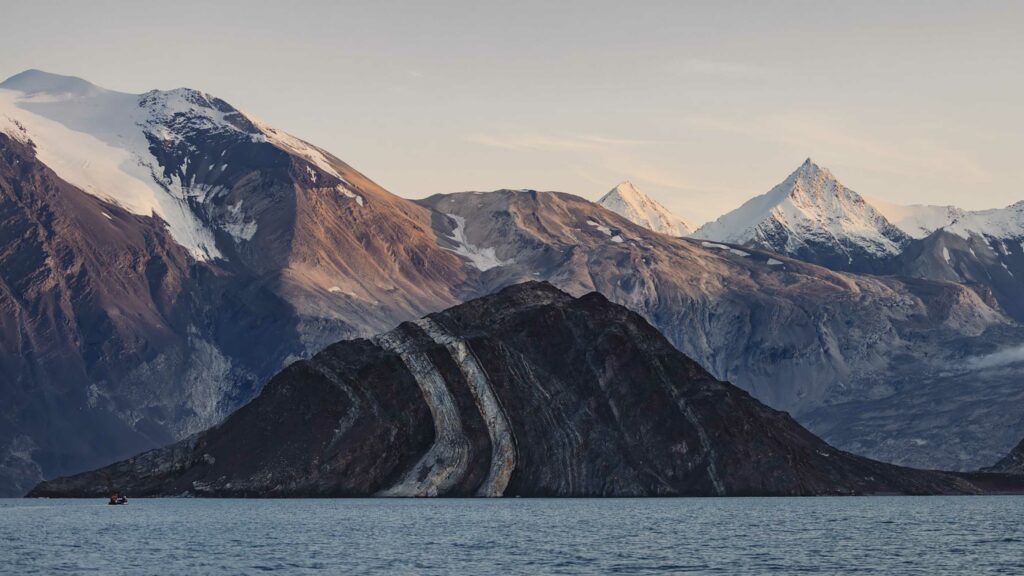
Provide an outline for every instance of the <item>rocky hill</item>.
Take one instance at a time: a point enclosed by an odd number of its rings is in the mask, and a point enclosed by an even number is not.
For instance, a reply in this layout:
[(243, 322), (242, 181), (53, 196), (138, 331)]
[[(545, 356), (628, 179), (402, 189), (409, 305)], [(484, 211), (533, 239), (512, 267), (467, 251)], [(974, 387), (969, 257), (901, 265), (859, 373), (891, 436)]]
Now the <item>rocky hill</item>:
[(311, 359), (291, 365), (269, 383), (258, 397), (218, 426), (179, 443), (92, 472), (41, 483), (30, 496), (104, 496), (116, 489), (135, 495), (264, 496), (675, 496), (977, 493), (974, 484), (952, 476), (883, 464), (836, 450), (806, 431), (786, 414), (772, 410), (730, 384), (717, 380), (680, 352), (639, 316), (593, 292), (577, 300), (549, 285), (535, 281), (422, 318), (372, 339), (338, 342)]

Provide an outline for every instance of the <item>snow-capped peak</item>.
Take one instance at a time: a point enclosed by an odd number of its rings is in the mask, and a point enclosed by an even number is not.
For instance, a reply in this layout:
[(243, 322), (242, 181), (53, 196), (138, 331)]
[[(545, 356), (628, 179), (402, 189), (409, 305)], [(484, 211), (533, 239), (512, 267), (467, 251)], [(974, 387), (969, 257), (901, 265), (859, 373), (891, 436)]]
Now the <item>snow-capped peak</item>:
[(666, 208), (652, 198), (641, 191), (628, 180), (622, 182), (599, 199), (597, 203), (639, 225), (654, 231), (674, 236), (684, 236), (693, 232), (693, 226), (684, 220), (674, 215)]
[(154, 92), (138, 95), (106, 90), (79, 78), (29, 70), (0, 83), (0, 129), (18, 139), (31, 141), (39, 159), (65, 180), (87, 192), (117, 204), (136, 214), (157, 216), (164, 220), (172, 237), (200, 260), (220, 257), (212, 232), (189, 207), (181, 182), (168, 178), (151, 149), (151, 137), (161, 141), (177, 137), (174, 132), (201, 124), (233, 129), (223, 114), (188, 98), (187, 91)]
[(922, 205), (900, 205), (887, 202), (877, 198), (870, 197), (864, 199), (888, 219), (892, 223), (910, 236), (918, 239), (926, 237), (938, 229), (943, 228), (960, 219), (966, 214), (964, 210), (954, 206)]
[(35, 69), (30, 69), (10, 77), (0, 84), (0, 89), (15, 91), (31, 97), (47, 97), (55, 99), (71, 98), (97, 95), (108, 91), (85, 80), (77, 77), (54, 74)]
[(844, 261), (852, 266), (856, 256), (885, 257), (898, 254), (909, 238), (855, 192), (842, 185), (828, 169), (818, 166), (809, 157), (802, 165), (766, 194), (753, 198), (735, 210), (701, 227), (693, 236), (719, 242), (756, 245), (782, 253), (800, 256), (812, 260)]
[[(76, 187), (142, 216), (156, 215), (166, 222), (171, 236), (200, 260), (221, 257), (205, 208), (194, 204), (204, 202), (214, 187), (196, 182), (194, 170), (186, 171), (187, 165), (199, 160), (223, 173), (227, 166), (220, 158), (225, 150), (217, 149), (216, 158), (202, 156), (210, 153), (194, 146), (191, 139), (227, 138), (239, 142), (264, 142), (305, 159), (331, 175), (337, 176), (323, 152), (302, 141), (253, 120), (224, 101), (203, 92), (186, 88), (131, 94), (104, 89), (79, 78), (29, 69), (0, 83), (0, 131), (20, 141), (31, 142), (40, 161)], [(247, 239), (253, 234), (238, 235), (227, 230), (233, 237)], [(254, 224), (246, 223), (250, 232)]]
[(923, 238), (940, 229), (968, 239), (973, 234), (1002, 239), (1013, 239), (1024, 238), (1024, 200), (1003, 208), (969, 211), (953, 206), (915, 205), (906, 206), (893, 204), (877, 199), (870, 199), (869, 202), (897, 226), (914, 238)]
[(1024, 201), (1020, 201), (1005, 208), (964, 212), (943, 229), (966, 239), (972, 234), (1002, 239), (1019, 239), (1024, 238)]

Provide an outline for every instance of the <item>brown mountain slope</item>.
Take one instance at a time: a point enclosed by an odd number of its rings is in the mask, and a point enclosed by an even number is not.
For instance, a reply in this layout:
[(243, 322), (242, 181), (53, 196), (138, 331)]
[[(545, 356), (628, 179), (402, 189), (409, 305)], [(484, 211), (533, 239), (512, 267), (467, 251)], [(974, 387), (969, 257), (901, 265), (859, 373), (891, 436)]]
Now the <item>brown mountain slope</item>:
[[(140, 105), (156, 107), (147, 138), (159, 171), (152, 176), (170, 194), (182, 194), (178, 207), (210, 230), (218, 256), (197, 262), (159, 218), (136, 215), (69, 184), (36, 158), (32, 133), (19, 131), (16, 139), (0, 132), (2, 212), (0, 322), (0, 396), (6, 400), (0, 415), (0, 494), (19, 494), (42, 477), (79, 470), (190, 434), (216, 422), (253, 395), (266, 380), (293, 359), (308, 356), (338, 339), (379, 332), (402, 320), (454, 304), (465, 273), (458, 257), (439, 246), (431, 225), (433, 211), (390, 194), (336, 158), (269, 127), (258, 126), (226, 103), (194, 91), (182, 90), (140, 96)], [(190, 108), (167, 115), (158, 112), (161, 100), (173, 96), (188, 101)], [(227, 124), (209, 124), (211, 110), (225, 114)]]
[[(32, 149), (0, 133), (0, 395), (4, 400), (0, 415), (0, 441), (12, 447), (0, 459), (0, 492), (28, 490), (23, 479), (41, 476), (42, 470), (76, 469), (94, 465), (109, 457), (136, 451), (142, 447), (166, 441), (172, 437), (152, 426), (144, 409), (135, 413), (132, 423), (116, 417), (106, 407), (119, 401), (109, 394), (130, 381), (132, 369), (163, 354), (183, 360), (165, 367), (179, 377), (186, 378), (186, 327), (181, 320), (190, 306), (184, 285), (188, 282), (190, 260), (183, 250), (147, 218), (135, 216), (69, 186), (36, 161)], [(175, 398), (181, 413), (195, 412), (185, 398)], [(105, 455), (98, 458), (93, 448), (97, 443), (106, 445)], [(87, 385), (92, 382), (110, 383), (114, 390)]]

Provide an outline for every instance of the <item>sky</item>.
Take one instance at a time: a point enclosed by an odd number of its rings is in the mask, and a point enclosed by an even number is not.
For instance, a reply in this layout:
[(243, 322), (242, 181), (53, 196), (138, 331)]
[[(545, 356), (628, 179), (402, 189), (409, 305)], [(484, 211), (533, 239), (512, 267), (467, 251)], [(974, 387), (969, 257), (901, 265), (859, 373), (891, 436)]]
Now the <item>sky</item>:
[(431, 1), (110, 1), (72, 2), (0, 0), (5, 25), (0, 40), (0, 79), (30, 68), (79, 76), (107, 88), (132, 92), (188, 86), (214, 94), (273, 125), (329, 150), (396, 194), (412, 198), (447, 192), (515, 188), (565, 191), (594, 199), (627, 178), (681, 216), (703, 223), (772, 188), (809, 156), (859, 193), (897, 203), (953, 204), (970, 209), (1001, 207), (1024, 198), (1024, 1), (715, 1)]

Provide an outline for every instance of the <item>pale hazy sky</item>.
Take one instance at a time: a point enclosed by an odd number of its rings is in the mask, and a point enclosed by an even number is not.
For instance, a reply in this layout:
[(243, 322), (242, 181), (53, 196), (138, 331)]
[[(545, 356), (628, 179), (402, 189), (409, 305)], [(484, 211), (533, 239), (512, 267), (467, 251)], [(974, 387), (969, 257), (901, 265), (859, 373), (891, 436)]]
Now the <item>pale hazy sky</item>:
[(561, 190), (593, 198), (627, 178), (677, 212), (701, 222), (773, 187), (809, 155), (860, 193), (905, 203), (954, 203), (970, 209), (1003, 206), (1024, 198), (1024, 2), (778, 1), (741, 2), (543, 1), (326, 2), (214, 1), (51, 2), (44, 0), (0, 0), (0, 78), (31, 68), (83, 77), (106, 88), (135, 92), (186, 86), (210, 92), (278, 127), (328, 149), (397, 194), (413, 198), (440, 192), (518, 188)]

